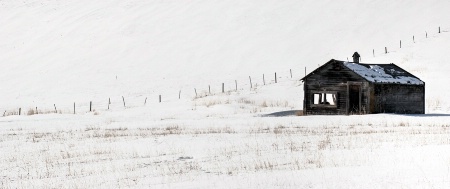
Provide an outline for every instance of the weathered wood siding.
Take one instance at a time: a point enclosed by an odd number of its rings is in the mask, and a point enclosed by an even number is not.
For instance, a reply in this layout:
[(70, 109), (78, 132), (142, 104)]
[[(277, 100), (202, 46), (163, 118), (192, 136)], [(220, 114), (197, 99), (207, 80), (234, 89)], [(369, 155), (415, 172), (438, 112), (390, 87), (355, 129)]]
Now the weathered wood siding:
[[(305, 92), (304, 99), (304, 112), (308, 115), (317, 115), (340, 114), (347, 114), (347, 82), (350, 81), (357, 82), (361, 82), (362, 98), (362, 102), (361, 106), (367, 107), (368, 97), (367, 98), (368, 87), (368, 83), (363, 79), (359, 76), (344, 66), (339, 62), (329, 62), (319, 69), (315, 71), (315, 73), (309, 76), (305, 79), (304, 92)], [(337, 103), (336, 107), (321, 107), (313, 106), (313, 99), (314, 91), (322, 91), (324, 92), (329, 91), (337, 93)]]
[(373, 95), (373, 100), (374, 104), (372, 113), (388, 113), (411, 114), (425, 114), (425, 85), (411, 85), (389, 84), (370, 84), (374, 88)]

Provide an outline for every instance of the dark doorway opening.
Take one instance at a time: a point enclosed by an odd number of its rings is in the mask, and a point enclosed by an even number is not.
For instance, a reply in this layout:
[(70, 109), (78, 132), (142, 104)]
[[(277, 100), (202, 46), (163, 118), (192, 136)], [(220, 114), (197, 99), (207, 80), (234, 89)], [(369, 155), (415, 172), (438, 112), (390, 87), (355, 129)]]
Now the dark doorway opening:
[(349, 84), (348, 87), (348, 114), (360, 114), (361, 106), (361, 85), (359, 84)]

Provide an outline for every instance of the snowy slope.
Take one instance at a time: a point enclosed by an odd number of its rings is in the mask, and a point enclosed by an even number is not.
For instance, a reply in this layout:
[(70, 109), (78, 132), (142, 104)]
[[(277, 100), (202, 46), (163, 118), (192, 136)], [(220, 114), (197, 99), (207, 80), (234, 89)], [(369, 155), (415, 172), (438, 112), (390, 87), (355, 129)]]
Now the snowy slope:
[[(80, 1), (76, 0), (0, 0), (0, 66), (3, 71), (0, 77), (0, 113), (14, 114), (20, 107), (25, 115), (37, 107), (42, 115), (0, 116), (0, 188), (446, 188), (450, 182), (450, 118), (450, 92), (448, 88), (450, 29), (448, 22), (450, 2), (438, 0), (429, 1), (347, 0), (343, 1), (201, 0), (129, 0)], [(394, 63), (420, 78), (426, 85), (426, 115), (392, 115), (388, 114), (341, 116), (295, 116), (302, 107), (302, 81), (305, 67), (311, 71), (331, 59), (346, 60), (355, 50), (361, 54), (363, 63)], [(52, 114), (54, 105), (64, 114)], [(89, 113), (89, 101), (93, 102), (94, 111)], [(75, 101), (77, 113), (71, 115)], [(220, 92), (224, 82), (226, 93)], [(158, 103), (158, 95), (162, 95), (162, 103)], [(384, 54), (384, 47), (388, 47), (389, 54)], [(124, 109), (122, 95), (127, 103)], [(107, 111), (109, 97), (112, 102)], [(278, 76), (275, 84), (274, 71)], [(291, 79), (289, 69), (294, 73)]]
[[(110, 0), (106, 1), (47, 1), (27, 0), (23, 1), (3, 0), (0, 4), (0, 39), (0, 63), (3, 73), (0, 77), (1, 109), (12, 109), (34, 107), (53, 108), (53, 104), (70, 109), (74, 101), (87, 107), (89, 101), (105, 103), (109, 97), (120, 102), (123, 95), (128, 99), (149, 97), (154, 102), (159, 94), (176, 100), (180, 89), (184, 98), (195, 96), (193, 88), (206, 88), (211, 84), (218, 92), (223, 81), (232, 89), (236, 79), (241, 83), (248, 83), (248, 76), (254, 77), (255, 82), (262, 83), (262, 73), (273, 80), (274, 71), (286, 77), (291, 68), (297, 79), (304, 75), (304, 66), (309, 71), (332, 58), (344, 60), (355, 51), (361, 52), (363, 62), (388, 62), (403, 63), (427, 83), (435, 83), (429, 75), (435, 75), (431, 67), (440, 66), (446, 59), (446, 43), (436, 34), (438, 25), (448, 29), (445, 23), (450, 2), (437, 0), (433, 1), (310, 1), (272, 1), (268, 0), (230, 1), (201, 0), (185, 1), (141, 1), (137, 0), (129, 1)], [(416, 34), (416, 43), (423, 43), (425, 30), (435, 43), (440, 48), (425, 48), (430, 52), (440, 54), (429, 64), (427, 70), (419, 69), (428, 58), (414, 48), (424, 46), (411, 43), (411, 36)], [(410, 46), (409, 50), (397, 50), (398, 39), (404, 39), (404, 48)], [(385, 46), (391, 51), (399, 51), (391, 56), (381, 56)], [(376, 58), (372, 57), (372, 49), (376, 49)]]

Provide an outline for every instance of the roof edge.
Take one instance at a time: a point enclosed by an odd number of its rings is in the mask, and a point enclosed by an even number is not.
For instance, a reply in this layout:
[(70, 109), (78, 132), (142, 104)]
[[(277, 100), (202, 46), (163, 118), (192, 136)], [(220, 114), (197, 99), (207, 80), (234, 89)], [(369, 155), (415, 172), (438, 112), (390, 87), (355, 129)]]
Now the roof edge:
[(343, 61), (338, 60), (332, 59), (330, 60), (324, 64), (317, 68), (312, 71), (308, 74), (299, 80), (303, 81), (308, 77), (313, 74), (314, 74), (315, 71), (318, 70), (323, 67), (330, 63), (338, 61), (339, 62), (345, 62)]

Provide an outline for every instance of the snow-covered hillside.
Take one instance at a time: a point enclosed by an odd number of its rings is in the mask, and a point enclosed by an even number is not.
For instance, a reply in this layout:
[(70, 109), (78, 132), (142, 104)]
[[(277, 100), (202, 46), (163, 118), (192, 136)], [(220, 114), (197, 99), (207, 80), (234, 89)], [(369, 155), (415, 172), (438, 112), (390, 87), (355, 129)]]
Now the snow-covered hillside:
[[(285, 1), (263, 0), (106, 0), (102, 1), (68, 0), (0, 0), (0, 65), (3, 71), (0, 77), (0, 113), (8, 116), (0, 116), (0, 188), (417, 188), (444, 188), (450, 186), (450, 116), (450, 90), (448, 90), (450, 27), (448, 22), (450, 1), (327, 0)], [(365, 63), (395, 63), (426, 82), (426, 115), (394, 115), (388, 114), (341, 116), (301, 116), (304, 84), (299, 80), (306, 74), (331, 59), (347, 60), (357, 50)], [(90, 100), (94, 110), (89, 111)], [(22, 115), (16, 115), (20, 107)], [(386, 46), (389, 53), (383, 53)]]
[[(230, 1), (204, 0), (182, 1), (171, 0), (157, 1), (121, 1), (117, 0), (99, 1), (47, 1), (27, 0), (23, 1), (3, 0), (0, 5), (0, 40), (0, 65), (4, 71), (0, 76), (0, 88), (2, 92), (0, 109), (11, 109), (35, 107), (52, 109), (54, 103), (60, 107), (71, 107), (74, 102), (86, 105), (91, 101), (104, 103), (109, 97), (120, 101), (121, 96), (128, 98), (148, 97), (155, 103), (159, 94), (176, 99), (180, 89), (185, 98), (195, 96), (193, 88), (206, 88), (209, 84), (218, 90), (223, 82), (232, 87), (234, 80), (247, 84), (248, 76), (254, 77), (255, 82), (262, 83), (262, 73), (272, 80), (274, 72), (287, 74), (291, 68), (297, 78), (304, 76), (304, 66), (310, 71), (332, 58), (344, 60), (355, 51), (361, 52), (363, 62), (398, 63), (427, 82), (427, 87), (438, 87), (434, 83), (441, 82), (439, 74), (449, 69), (441, 64), (448, 59), (445, 37), (437, 35), (439, 25), (446, 31), (449, 27), (446, 23), (450, 2), (438, 0), (432, 1), (323, 1), (274, 1), (266, 0)], [(382, 55), (385, 45), (391, 52), (389, 56)], [(404, 49), (398, 49), (399, 40), (403, 40)], [(417, 44), (411, 43), (413, 34)], [(434, 90), (426, 90), (432, 96)], [(427, 31), (429, 39), (424, 39)], [(373, 48), (376, 56), (372, 56)]]

